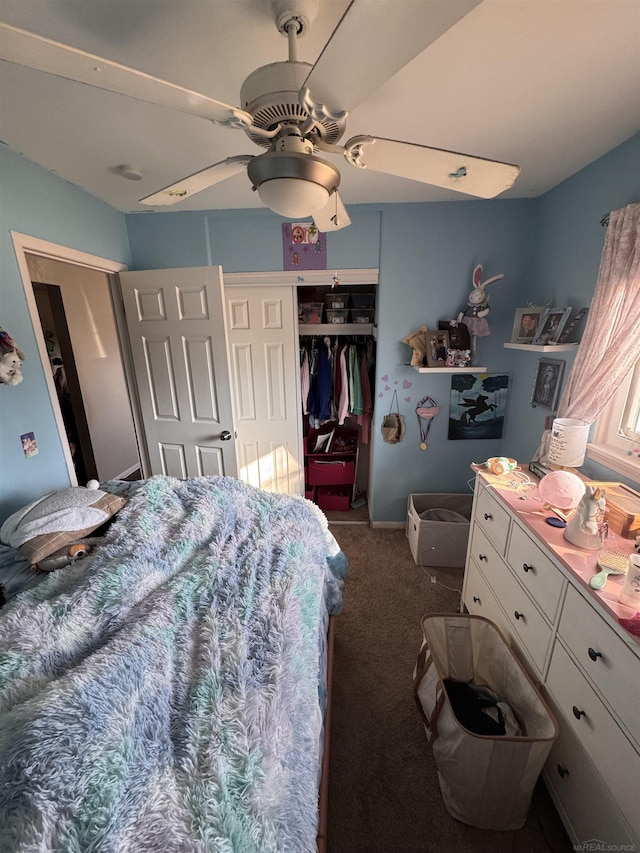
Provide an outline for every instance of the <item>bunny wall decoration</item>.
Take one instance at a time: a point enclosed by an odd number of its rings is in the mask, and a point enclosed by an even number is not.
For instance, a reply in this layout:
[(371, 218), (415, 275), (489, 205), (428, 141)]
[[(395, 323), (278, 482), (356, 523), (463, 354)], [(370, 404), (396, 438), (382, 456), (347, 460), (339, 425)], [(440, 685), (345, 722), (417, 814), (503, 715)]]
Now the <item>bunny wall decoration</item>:
[(469, 296), (466, 308), (459, 314), (457, 320), (467, 326), (472, 339), (472, 349), (475, 350), (475, 341), (476, 337), (486, 336), (490, 334), (489, 324), (486, 318), (490, 310), (489, 303), (489, 297), (484, 290), (488, 285), (503, 278), (504, 274), (496, 275), (482, 282), (482, 265), (477, 265), (474, 269), (472, 277), (473, 289)]

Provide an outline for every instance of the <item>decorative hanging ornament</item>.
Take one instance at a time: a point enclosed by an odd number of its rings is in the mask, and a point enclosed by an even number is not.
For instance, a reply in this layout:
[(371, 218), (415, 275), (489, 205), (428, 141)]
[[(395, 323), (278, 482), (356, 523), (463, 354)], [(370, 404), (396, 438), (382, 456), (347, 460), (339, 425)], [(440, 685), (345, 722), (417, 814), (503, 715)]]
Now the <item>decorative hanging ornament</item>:
[(425, 396), (422, 400), (419, 401), (416, 407), (416, 414), (418, 421), (420, 437), (420, 449), (424, 451), (427, 449), (427, 438), (433, 419), (439, 412), (439, 407), (433, 398), (429, 396)]

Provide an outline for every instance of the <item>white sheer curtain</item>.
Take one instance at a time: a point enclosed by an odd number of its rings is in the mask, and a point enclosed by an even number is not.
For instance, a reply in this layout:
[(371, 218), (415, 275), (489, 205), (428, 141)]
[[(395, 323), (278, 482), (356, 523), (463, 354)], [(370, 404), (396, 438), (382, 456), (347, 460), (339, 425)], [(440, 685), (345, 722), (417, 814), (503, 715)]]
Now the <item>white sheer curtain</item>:
[[(601, 260), (598, 278), (585, 329), (574, 363), (559, 404), (558, 417), (579, 419), (592, 424), (602, 412), (640, 356), (640, 204), (632, 204), (611, 213)], [(550, 431), (546, 430), (542, 437), (541, 444), (534, 458), (544, 460), (550, 439)]]

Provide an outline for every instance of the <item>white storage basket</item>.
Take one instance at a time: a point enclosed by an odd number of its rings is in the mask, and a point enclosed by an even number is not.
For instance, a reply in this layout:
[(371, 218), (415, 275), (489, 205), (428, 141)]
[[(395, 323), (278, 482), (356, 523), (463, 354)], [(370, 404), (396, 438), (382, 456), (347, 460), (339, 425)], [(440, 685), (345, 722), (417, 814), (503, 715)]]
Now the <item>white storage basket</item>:
[[(464, 614), (433, 614), (422, 618), (423, 642), (414, 671), (414, 696), (423, 720), (437, 769), (441, 791), (447, 809), (454, 818), (477, 828), (508, 831), (520, 829), (525, 823), (534, 787), (557, 735), (557, 724), (546, 703), (494, 624), (483, 617)], [(462, 726), (456, 717), (443, 684), (445, 678), (486, 686), (506, 702), (517, 719), (523, 734), (519, 736), (491, 736), (474, 734)]]
[[(408, 500), (406, 532), (413, 557), (417, 564), (433, 567), (443, 566), (454, 567), (461, 567), (465, 565), (473, 498), (473, 495), (446, 493), (427, 493), (423, 494), (410, 494)], [(435, 509), (441, 509), (456, 513), (464, 517), (465, 521), (443, 521), (420, 518), (421, 514)]]

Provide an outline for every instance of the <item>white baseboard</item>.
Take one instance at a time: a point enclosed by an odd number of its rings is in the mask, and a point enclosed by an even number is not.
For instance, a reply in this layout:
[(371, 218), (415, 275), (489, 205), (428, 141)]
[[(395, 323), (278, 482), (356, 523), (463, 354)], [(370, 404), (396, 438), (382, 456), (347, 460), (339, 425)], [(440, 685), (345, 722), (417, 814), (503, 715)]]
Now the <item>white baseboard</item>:
[(405, 529), (406, 525), (406, 522), (397, 522), (371, 521), (371, 528), (384, 528), (401, 529)]

